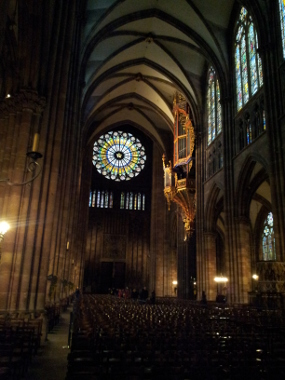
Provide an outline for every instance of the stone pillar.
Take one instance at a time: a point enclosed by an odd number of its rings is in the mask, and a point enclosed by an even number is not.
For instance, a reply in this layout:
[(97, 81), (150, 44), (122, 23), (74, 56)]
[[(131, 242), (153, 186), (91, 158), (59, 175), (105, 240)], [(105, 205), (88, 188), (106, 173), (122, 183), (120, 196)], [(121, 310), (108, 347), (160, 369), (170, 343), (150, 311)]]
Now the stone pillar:
[[(214, 278), (218, 275), (216, 271), (217, 271), (216, 266), (216, 235), (213, 233), (207, 232), (209, 233), (204, 233), (204, 242), (203, 263), (203, 267), (204, 273), (200, 278), (200, 274), (197, 276), (199, 283), (199, 289), (204, 290), (206, 294), (208, 300), (212, 301), (216, 299), (217, 291), (216, 282), (215, 284)], [(204, 281), (201, 284), (201, 280), (199, 280), (202, 277)], [(202, 296), (199, 293), (198, 297)]]
[(164, 296), (164, 272), (165, 248), (164, 242), (166, 217), (166, 211), (167, 207), (163, 192), (163, 175), (162, 154), (160, 154), (159, 150), (154, 143), (153, 150), (153, 166), (152, 189), (151, 216), (151, 227), (150, 250), (150, 278), (149, 291), (155, 290), (157, 296)]
[(35, 91), (26, 89), (21, 91), (5, 101), (8, 111), (8, 127), (5, 140), (6, 144), (3, 148), (3, 156), (2, 167), (5, 174), (9, 181), (4, 182), (2, 186), (3, 190), (1, 197), (2, 204), (1, 211), (2, 217), (6, 218), (11, 224), (11, 229), (7, 237), (10, 241), (10, 252), (5, 253), (4, 258), (5, 265), (0, 268), (2, 274), (3, 284), (2, 289), (4, 290), (1, 299), (1, 309), (20, 310), (26, 310), (28, 308), (29, 299), (32, 289), (32, 278), (34, 267), (34, 251), (35, 233), (38, 205), (37, 196), (33, 197), (33, 182), (27, 183), (35, 174), (39, 168), (33, 165), (29, 165), (31, 159), (26, 157), (26, 153), (32, 150), (34, 132), (38, 130), (39, 118), (43, 110), (44, 104), (44, 99), (39, 97)]
[(238, 221), (239, 237), (237, 241), (238, 246), (236, 260), (237, 264), (237, 277), (232, 279), (232, 278), (229, 279), (230, 283), (235, 281), (236, 285), (235, 288), (239, 290), (238, 299), (239, 303), (249, 303), (249, 293), (251, 289), (251, 280), (252, 276), (251, 269), (251, 232), (250, 223), (247, 219), (243, 218)]

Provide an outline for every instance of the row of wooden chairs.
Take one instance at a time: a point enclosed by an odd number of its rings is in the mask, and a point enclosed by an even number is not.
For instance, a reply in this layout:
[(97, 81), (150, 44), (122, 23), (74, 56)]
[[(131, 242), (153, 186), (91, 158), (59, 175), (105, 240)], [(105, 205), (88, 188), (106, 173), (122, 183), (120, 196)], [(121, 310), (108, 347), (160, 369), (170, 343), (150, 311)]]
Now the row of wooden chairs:
[(26, 319), (6, 319), (0, 319), (0, 370), (1, 378), (13, 379), (17, 379), (21, 377), (26, 373), (33, 356), (37, 353), (41, 341), (42, 325), (43, 321), (41, 318), (24, 320)]
[[(261, 379), (267, 379), (270, 372), (280, 376), (285, 375), (285, 340), (282, 313), (271, 314), (247, 310), (238, 310), (214, 307), (205, 309), (197, 305), (168, 301), (164, 304), (162, 298), (157, 305), (141, 305), (129, 300), (118, 299), (113, 296), (93, 295), (84, 295), (78, 305), (71, 350), (68, 360), (68, 369), (66, 380), (82, 379), (86, 378), (95, 379), (153, 379), (164, 378), (176, 380), (193, 379), (234, 379), (250, 374)], [(276, 326), (272, 326), (272, 321), (276, 321)]]

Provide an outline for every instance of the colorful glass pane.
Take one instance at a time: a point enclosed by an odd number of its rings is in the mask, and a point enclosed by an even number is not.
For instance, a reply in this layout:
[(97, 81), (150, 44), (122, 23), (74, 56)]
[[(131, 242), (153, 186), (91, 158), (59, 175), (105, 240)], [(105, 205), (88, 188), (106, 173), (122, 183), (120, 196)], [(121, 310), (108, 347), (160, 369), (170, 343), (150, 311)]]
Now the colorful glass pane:
[(220, 91), (219, 82), (217, 79), (216, 84), (216, 93), (217, 111), (217, 134), (219, 134), (220, 133), (222, 129), (221, 112), (221, 108)]
[(109, 208), (113, 208), (113, 192), (110, 193), (109, 202)]
[(246, 8), (242, 7), (240, 14), (240, 19), (241, 21), (245, 21), (247, 15), (247, 11)]
[(279, 8), (280, 18), (281, 34), (282, 42), (283, 58), (285, 58), (285, 0), (279, 0)]
[(249, 51), (250, 72), (251, 80), (251, 91), (252, 95), (256, 93), (258, 89), (258, 83), (257, 76), (258, 78), (257, 65), (256, 49), (255, 42), (255, 33), (253, 24), (251, 23), (249, 27), (248, 37)]
[(236, 47), (235, 61), (236, 67), (236, 84), (237, 102), (237, 108), (239, 111), (242, 107), (242, 86), (241, 75), (240, 56), (240, 49), (238, 44)]
[(124, 209), (125, 203), (124, 204), (125, 196), (124, 192), (121, 193), (120, 205), (120, 209)]
[(265, 110), (263, 110), (263, 130), (266, 130), (266, 119)]
[[(258, 52), (257, 51), (257, 57), (258, 69), (259, 83), (259, 87), (263, 85), (263, 74), (262, 63), (261, 58)], [(255, 31), (256, 39), (256, 50), (258, 51), (258, 39)]]
[(145, 149), (139, 139), (135, 137), (130, 133), (119, 131), (114, 132), (112, 131), (103, 135), (94, 143), (93, 152), (93, 164), (96, 168), (98, 172), (105, 176), (108, 179), (119, 181), (130, 180), (139, 174), (145, 166), (146, 158)]
[(249, 98), (255, 94), (263, 83), (263, 77), (262, 62), (258, 51), (258, 37), (252, 19), (244, 7), (240, 11), (239, 25), (236, 36), (235, 57), (236, 90), (237, 100), (237, 109), (238, 111), (248, 102)]
[(215, 136), (215, 131), (216, 117), (215, 98), (215, 83), (216, 82), (212, 81), (211, 86), (211, 136), (212, 140), (214, 140)]
[(252, 141), (252, 129), (250, 121), (247, 126), (247, 145), (249, 145)]
[(268, 214), (264, 223), (264, 227), (262, 237), (262, 250), (263, 260), (267, 261), (268, 260), (276, 260), (276, 256), (275, 241), (273, 225), (273, 216), (272, 212), (268, 213)]
[(243, 100), (243, 104), (247, 103), (249, 96), (248, 76), (247, 53), (246, 55), (246, 44), (245, 33), (242, 37), (241, 44), (241, 60), (242, 76), (242, 80)]
[(129, 209), (132, 210), (133, 208), (133, 194), (134, 193), (130, 192), (129, 203)]
[(107, 190), (105, 193), (105, 200), (104, 204), (105, 208), (108, 208), (109, 198), (109, 193)]
[(208, 145), (213, 141), (218, 133), (220, 133), (222, 128), (221, 123), (221, 115), (220, 94), (220, 90), (218, 81), (216, 78), (215, 70), (211, 67), (209, 70), (208, 79), (207, 100), (208, 122)]
[(208, 120), (208, 145), (211, 143), (212, 139), (212, 111), (211, 113), (212, 108), (212, 104), (211, 89), (211, 84), (213, 80), (213, 74), (210, 69), (209, 79), (208, 82), (207, 101)]

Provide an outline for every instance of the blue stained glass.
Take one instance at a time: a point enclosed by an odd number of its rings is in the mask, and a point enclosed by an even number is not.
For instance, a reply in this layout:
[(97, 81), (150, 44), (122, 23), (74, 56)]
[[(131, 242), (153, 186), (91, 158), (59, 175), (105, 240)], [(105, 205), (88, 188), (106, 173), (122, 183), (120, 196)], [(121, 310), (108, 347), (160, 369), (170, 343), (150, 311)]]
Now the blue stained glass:
[(236, 90), (237, 102), (237, 109), (238, 111), (248, 102), (249, 98), (255, 94), (261, 85), (263, 85), (263, 79), (262, 62), (259, 53), (257, 52), (258, 46), (258, 40), (255, 28), (252, 19), (244, 7), (240, 11), (239, 25), (236, 36), (235, 57)]
[(207, 100), (208, 122), (208, 145), (214, 140), (217, 134), (221, 132), (221, 115), (220, 94), (220, 90), (218, 81), (216, 78), (215, 70), (211, 67), (209, 70), (208, 79)]
[(129, 209), (132, 210), (133, 208), (133, 194), (134, 193), (130, 192), (129, 203)]
[(236, 65), (236, 82), (237, 100), (237, 107), (239, 111), (242, 107), (242, 91), (241, 76), (240, 57), (240, 49), (238, 44), (236, 47), (235, 61)]
[(119, 181), (129, 180), (139, 174), (144, 167), (146, 159), (145, 149), (139, 140), (130, 133), (120, 131), (116, 131), (103, 135), (94, 143), (93, 152), (93, 164), (96, 168), (98, 172), (105, 176), (108, 179)]
[(125, 195), (123, 191), (121, 194), (120, 205), (120, 209), (124, 209), (125, 205), (125, 201), (124, 203), (125, 199)]
[(217, 131), (218, 135), (220, 133), (222, 129), (221, 116), (221, 110), (220, 93), (220, 89), (218, 79), (216, 85), (217, 105)]
[(266, 130), (266, 119), (265, 110), (263, 110), (263, 130)]
[(211, 116), (212, 118), (211, 109), (211, 88), (209, 83), (208, 88), (208, 97), (207, 101), (208, 101), (207, 107), (208, 115), (208, 146), (211, 143), (212, 139), (212, 127)]
[(285, 0), (279, 0), (279, 8), (280, 18), (281, 34), (282, 42), (283, 58), (285, 58)]
[(245, 35), (242, 36), (241, 46), (241, 50), (242, 66), (242, 81), (243, 99), (243, 103), (246, 104), (249, 98), (248, 85), (248, 70), (247, 63), (246, 48), (246, 44)]
[(258, 89), (257, 69), (257, 65), (255, 39), (255, 34), (253, 24), (250, 24), (248, 36), (249, 41), (249, 56), (250, 64), (251, 84), (251, 89), (252, 95), (255, 94)]
[(249, 121), (247, 128), (247, 144), (249, 145), (252, 141), (252, 129), (251, 124)]
[(247, 15), (247, 11), (246, 8), (242, 7), (240, 14), (240, 19), (241, 21), (245, 21)]
[(264, 223), (264, 227), (262, 237), (262, 250), (263, 260), (276, 260), (276, 256), (275, 241), (273, 225), (273, 216), (272, 212), (269, 212)]

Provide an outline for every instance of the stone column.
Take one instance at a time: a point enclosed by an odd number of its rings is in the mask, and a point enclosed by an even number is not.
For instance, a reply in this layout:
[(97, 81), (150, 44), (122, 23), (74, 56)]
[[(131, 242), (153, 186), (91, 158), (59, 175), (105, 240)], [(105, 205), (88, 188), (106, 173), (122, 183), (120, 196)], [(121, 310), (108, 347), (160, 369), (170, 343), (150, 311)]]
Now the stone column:
[[(202, 277), (204, 281), (203, 280), (202, 284), (200, 280), (199, 288), (205, 291), (208, 300), (212, 301), (216, 299), (217, 291), (216, 284), (214, 279), (217, 275), (216, 262), (216, 235), (213, 233), (207, 232), (209, 233), (204, 233), (204, 245), (203, 260), (203, 270), (204, 272), (201, 277), (197, 275), (198, 279)], [(200, 297), (200, 294), (197, 296)]]
[(237, 277), (232, 279), (230, 278), (230, 282), (236, 282), (236, 287), (239, 291), (238, 298), (239, 303), (249, 303), (249, 293), (251, 289), (251, 280), (252, 276), (251, 269), (251, 230), (250, 223), (247, 219), (243, 218), (238, 221), (238, 225), (239, 237), (237, 241), (238, 246), (236, 260), (237, 264)]
[(151, 227), (150, 250), (150, 278), (149, 291), (155, 290), (157, 296), (164, 296), (164, 271), (165, 249), (164, 245), (166, 209), (167, 209), (166, 202), (163, 192), (163, 175), (162, 154), (160, 154), (159, 150), (154, 143), (153, 150), (153, 166), (152, 189), (151, 216)]

